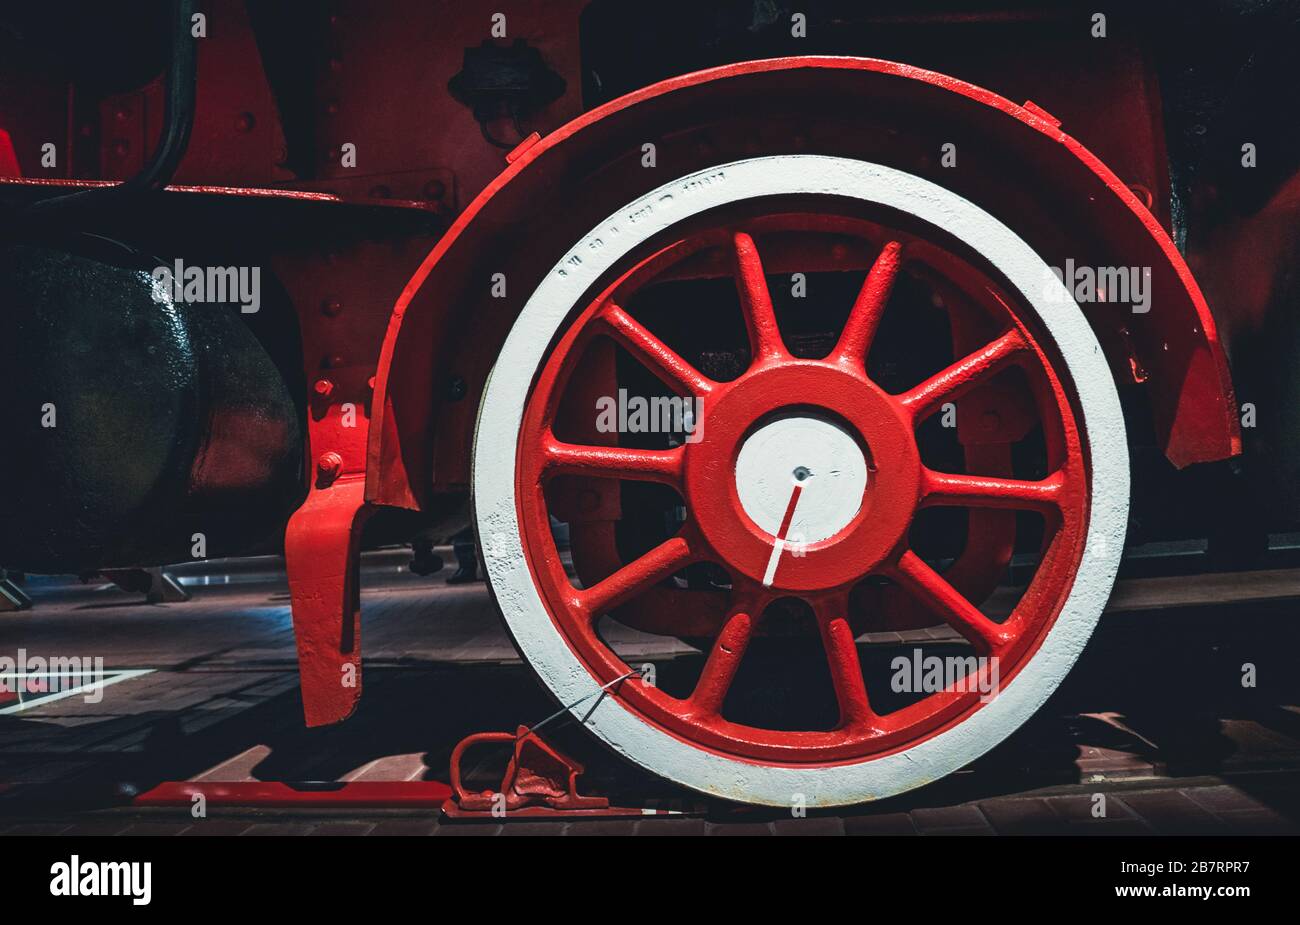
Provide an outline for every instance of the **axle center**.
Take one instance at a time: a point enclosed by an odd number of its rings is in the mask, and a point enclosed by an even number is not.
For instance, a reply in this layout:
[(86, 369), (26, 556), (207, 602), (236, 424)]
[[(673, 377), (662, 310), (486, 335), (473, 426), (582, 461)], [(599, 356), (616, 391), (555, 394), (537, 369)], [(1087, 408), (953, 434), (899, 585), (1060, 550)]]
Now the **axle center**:
[(792, 545), (809, 545), (831, 537), (846, 527), (861, 509), (868, 478), (868, 465), (860, 444), (844, 426), (814, 413), (777, 416), (753, 432), (743, 443), (737, 459), (735, 477), (738, 497), (745, 514), (764, 532), (778, 538), (796, 488), (800, 494), (793, 502), (793, 516), (782, 538)]

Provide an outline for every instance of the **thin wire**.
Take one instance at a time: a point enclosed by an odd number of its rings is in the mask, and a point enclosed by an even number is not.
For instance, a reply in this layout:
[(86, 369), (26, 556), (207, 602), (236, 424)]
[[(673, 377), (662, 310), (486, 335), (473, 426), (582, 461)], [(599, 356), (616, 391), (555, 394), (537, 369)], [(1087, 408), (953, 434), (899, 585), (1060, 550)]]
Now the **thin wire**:
[(564, 706), (559, 710), (530, 727), (525, 729), (523, 733), (516, 735), (516, 741), (526, 735), (531, 734), (543, 726), (562, 716), (568, 714), (571, 709), (594, 697), (602, 697), (613, 686), (635, 675), (641, 674), (639, 669), (634, 669), (616, 678), (588, 694)]

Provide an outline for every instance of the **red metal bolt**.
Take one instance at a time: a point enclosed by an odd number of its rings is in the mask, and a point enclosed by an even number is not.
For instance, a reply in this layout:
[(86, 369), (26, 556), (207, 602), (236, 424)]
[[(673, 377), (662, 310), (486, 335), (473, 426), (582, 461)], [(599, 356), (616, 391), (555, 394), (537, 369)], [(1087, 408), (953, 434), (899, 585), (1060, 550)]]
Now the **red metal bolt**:
[(1135, 184), (1129, 184), (1129, 188), (1148, 211), (1153, 208), (1154, 202), (1154, 194), (1149, 188), (1141, 184), (1133, 183)]
[(314, 382), (313, 389), (316, 394), (322, 397), (327, 397), (334, 391), (334, 383), (328, 379), (322, 378)]
[(333, 481), (341, 472), (343, 461), (340, 454), (330, 450), (319, 457), (317, 465), (319, 474), (322, 480)]
[(256, 120), (252, 113), (248, 112), (243, 112), (237, 117), (235, 126), (237, 131), (241, 133), (246, 133), (251, 132), (255, 125)]
[(321, 309), (325, 316), (334, 317), (340, 314), (343, 309), (342, 303), (337, 299), (327, 299), (322, 302)]

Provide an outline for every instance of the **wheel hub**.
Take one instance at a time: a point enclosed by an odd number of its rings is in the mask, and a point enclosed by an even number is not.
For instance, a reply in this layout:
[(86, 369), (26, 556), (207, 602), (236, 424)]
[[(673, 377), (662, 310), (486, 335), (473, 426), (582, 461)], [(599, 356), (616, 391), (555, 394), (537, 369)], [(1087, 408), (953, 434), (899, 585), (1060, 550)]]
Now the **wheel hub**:
[[(887, 559), (904, 539), (920, 496), (921, 466), (910, 422), (888, 395), (868, 380), (860, 367), (786, 357), (755, 369), (727, 387), (705, 412), (704, 440), (686, 448), (686, 489), (688, 509), (698, 513), (697, 526), (721, 563), (762, 586), (789, 592), (829, 591), (857, 581), (863, 570)], [(794, 399), (816, 399), (816, 404), (790, 403)]]

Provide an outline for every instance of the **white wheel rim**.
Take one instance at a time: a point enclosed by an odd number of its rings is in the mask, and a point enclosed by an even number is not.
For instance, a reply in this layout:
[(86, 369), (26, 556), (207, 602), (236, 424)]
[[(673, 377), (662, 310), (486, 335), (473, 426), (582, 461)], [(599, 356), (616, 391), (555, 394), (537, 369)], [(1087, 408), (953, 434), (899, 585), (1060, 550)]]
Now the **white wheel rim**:
[[(1105, 357), (1081, 310), (1043, 260), (1015, 233), (975, 204), (925, 179), (869, 162), (819, 155), (782, 155), (732, 162), (671, 181), (618, 210), (571, 248), (533, 292), (507, 338), (485, 388), (474, 441), (473, 486), (477, 525), (491, 588), (521, 652), (561, 704), (585, 701), (572, 713), (612, 749), (657, 775), (707, 794), (731, 800), (777, 806), (838, 806), (885, 798), (937, 780), (978, 758), (1024, 723), (1057, 687), (1087, 642), (1110, 594), (1123, 545), (1130, 496), (1127, 442), (1119, 401)], [(639, 244), (677, 223), (708, 210), (749, 199), (788, 194), (825, 195), (855, 199), (907, 213), (965, 242), (1004, 276), (1055, 347), (1072, 386), (1091, 479), (1086, 538), (1074, 583), (1055, 621), (1032, 657), (1000, 692), (958, 724), (896, 753), (833, 766), (780, 766), (719, 754), (679, 739), (607, 696), (590, 706), (599, 686), (555, 625), (530, 574), (517, 518), (516, 453), (527, 396), (552, 339), (593, 284)]]

